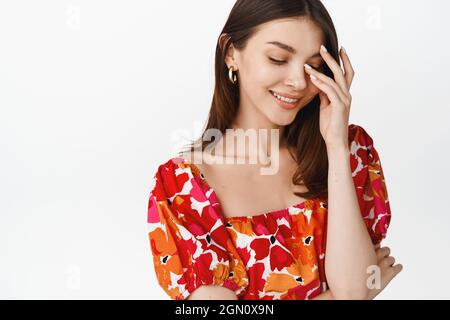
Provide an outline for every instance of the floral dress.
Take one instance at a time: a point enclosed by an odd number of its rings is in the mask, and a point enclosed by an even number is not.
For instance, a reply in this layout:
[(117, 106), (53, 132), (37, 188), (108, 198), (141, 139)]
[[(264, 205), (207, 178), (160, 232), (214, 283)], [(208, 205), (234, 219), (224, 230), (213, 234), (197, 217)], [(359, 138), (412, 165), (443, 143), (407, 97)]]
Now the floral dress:
[[(171, 299), (184, 300), (200, 285), (219, 285), (234, 291), (238, 298), (244, 300), (308, 300), (327, 290), (325, 267), (327, 212), (327, 199), (309, 199), (287, 208), (253, 216), (224, 217), (215, 191), (210, 187), (197, 166), (180, 157), (175, 157), (160, 165), (154, 176), (148, 204), (148, 236), (158, 283)], [(385, 238), (391, 215), (386, 187), (379, 157), (373, 145), (372, 139), (362, 127), (350, 123), (349, 130), (350, 163), (360, 210), (373, 244), (378, 244)]]

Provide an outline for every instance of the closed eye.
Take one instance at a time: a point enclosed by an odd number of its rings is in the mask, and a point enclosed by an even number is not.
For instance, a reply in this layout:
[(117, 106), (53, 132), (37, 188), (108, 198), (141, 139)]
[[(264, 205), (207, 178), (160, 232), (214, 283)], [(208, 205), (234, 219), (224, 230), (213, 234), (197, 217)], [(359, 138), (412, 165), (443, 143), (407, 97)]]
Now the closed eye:
[[(273, 63), (277, 65), (282, 65), (286, 63), (288, 61), (274, 59), (274, 58), (269, 57), (269, 60)], [(320, 69), (323, 65), (323, 63), (318, 64), (320, 65), (315, 65), (311, 64), (312, 67), (316, 69)]]
[(271, 60), (274, 64), (281, 65), (285, 63), (286, 63), (286, 61), (273, 59), (274, 58), (269, 58), (269, 60)]

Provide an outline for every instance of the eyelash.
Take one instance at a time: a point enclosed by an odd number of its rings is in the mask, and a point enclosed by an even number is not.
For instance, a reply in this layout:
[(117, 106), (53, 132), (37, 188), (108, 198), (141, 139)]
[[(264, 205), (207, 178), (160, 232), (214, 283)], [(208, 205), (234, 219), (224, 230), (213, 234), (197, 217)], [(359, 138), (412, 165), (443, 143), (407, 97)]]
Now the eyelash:
[[(269, 58), (270, 61), (273, 61), (271, 62), (277, 65), (282, 65), (286, 63), (286, 61), (273, 59), (274, 58)], [(322, 64), (318, 65), (320, 66), (311, 66), (316, 69), (320, 69), (322, 66)]]
[(271, 60), (274, 64), (281, 65), (285, 63), (286, 63), (286, 61), (282, 61), (271, 58), (268, 59)]

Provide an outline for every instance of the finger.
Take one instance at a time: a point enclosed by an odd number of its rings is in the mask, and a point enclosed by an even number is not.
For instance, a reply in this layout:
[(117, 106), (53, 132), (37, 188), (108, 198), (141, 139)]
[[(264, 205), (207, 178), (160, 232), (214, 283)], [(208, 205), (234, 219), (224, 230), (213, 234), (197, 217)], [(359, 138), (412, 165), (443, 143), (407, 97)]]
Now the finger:
[(340, 54), (342, 60), (345, 73), (344, 77), (348, 87), (349, 88), (351, 87), (352, 81), (354, 77), (354, 70), (351, 63), (347, 53), (343, 47), (341, 47)]
[(376, 253), (378, 260), (379, 261), (383, 260), (382, 259), (390, 254), (390, 249), (387, 247), (382, 247), (384, 248), (376, 249)]
[(388, 247), (384, 247), (379, 250), (381, 250), (381, 254), (384, 256), (388, 256), (391, 252), (390, 248)]
[(338, 95), (334, 89), (334, 88), (317, 78), (313, 75), (311, 75), (311, 80), (313, 84), (325, 93), (330, 101), (331, 102), (336, 105), (342, 104), (342, 102)]
[(327, 94), (321, 91), (319, 92), (320, 102), (320, 107), (321, 111), (323, 109), (330, 104), (330, 100), (328, 98)]
[(394, 265), (395, 261), (395, 257), (391, 256), (390, 256), (386, 259), (389, 261), (389, 265), (392, 265), (390, 266)]
[(392, 267), (395, 273), (396, 274), (400, 273), (403, 269), (403, 265), (402, 264), (398, 264)]
[(316, 70), (306, 63), (304, 66), (306, 71), (309, 75), (313, 75), (317, 78), (331, 87), (336, 91), (340, 99), (345, 103), (349, 102), (348, 97), (336, 83), (334, 80), (322, 73)]
[(340, 65), (334, 58), (326, 49), (324, 45), (322, 45), (321, 48), (320, 52), (323, 58), (333, 73), (335, 79), (337, 83), (341, 88), (344, 93), (349, 91), (349, 87), (345, 78), (343, 69), (342, 69)]
[(399, 264), (387, 268), (385, 272), (382, 272), (385, 280), (387, 284), (403, 270), (403, 265)]
[(374, 246), (375, 249), (379, 249), (380, 247), (380, 243), (379, 243), (375, 245)]
[(391, 267), (395, 262), (395, 258), (391, 256), (389, 256), (384, 258), (383, 258), (380, 263), (381, 266), (384, 267)]

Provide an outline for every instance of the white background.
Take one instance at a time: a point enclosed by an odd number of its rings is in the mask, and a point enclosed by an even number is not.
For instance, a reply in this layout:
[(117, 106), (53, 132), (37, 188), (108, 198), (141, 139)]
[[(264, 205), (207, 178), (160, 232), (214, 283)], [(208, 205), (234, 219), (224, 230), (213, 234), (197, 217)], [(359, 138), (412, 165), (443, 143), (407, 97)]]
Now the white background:
[[(148, 196), (153, 176), (158, 165), (170, 158), (180, 142), (180, 134), (195, 137), (206, 118), (212, 97), (214, 54), (217, 38), (235, 1), (105, 1), (18, 1), (0, 1), (0, 299), (169, 299), (156, 282), (148, 239), (146, 221)], [(362, 125), (373, 138), (383, 166), (392, 212), (392, 219), (387, 238), (383, 243), (391, 248), (392, 254), (404, 267), (402, 273), (392, 281), (377, 299), (448, 299), (450, 283), (447, 274), (450, 260), (448, 251), (450, 217), (448, 208), (449, 118), (449, 54), (450, 6), (448, 1), (329, 0), (324, 2), (335, 22), (340, 42), (347, 50), (356, 72), (352, 88), (353, 101), (350, 122)]]

